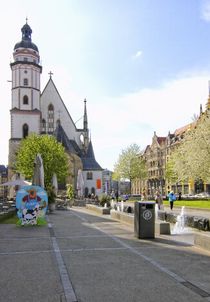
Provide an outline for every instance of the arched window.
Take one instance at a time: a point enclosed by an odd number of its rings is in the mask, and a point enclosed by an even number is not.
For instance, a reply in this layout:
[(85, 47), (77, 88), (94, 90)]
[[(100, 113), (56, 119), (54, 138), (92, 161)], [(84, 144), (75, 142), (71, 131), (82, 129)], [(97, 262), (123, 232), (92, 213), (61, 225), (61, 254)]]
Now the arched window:
[(28, 132), (29, 128), (27, 124), (24, 124), (22, 128), (23, 132), (23, 138), (26, 138), (28, 136)]
[(54, 108), (52, 104), (51, 103), (48, 107), (48, 132), (51, 133), (54, 131)]
[(23, 82), (24, 86), (28, 86), (28, 79), (26, 78), (25, 77)]
[(28, 104), (28, 96), (26, 95), (24, 95), (23, 100), (23, 104), (26, 105)]
[(85, 188), (85, 198), (87, 198), (89, 193), (89, 190), (86, 186)]
[(42, 119), (42, 124), (41, 129), (42, 127), (42, 133), (46, 133), (46, 123), (45, 119)]
[(95, 188), (93, 186), (91, 189), (91, 194), (94, 194), (95, 196)]

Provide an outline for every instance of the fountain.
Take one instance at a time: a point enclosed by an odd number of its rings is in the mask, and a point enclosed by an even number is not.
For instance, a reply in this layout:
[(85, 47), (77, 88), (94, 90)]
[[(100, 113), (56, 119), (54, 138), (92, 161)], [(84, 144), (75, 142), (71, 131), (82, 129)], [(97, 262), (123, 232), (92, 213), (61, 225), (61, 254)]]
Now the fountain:
[(123, 213), (124, 207), (124, 203), (122, 199), (121, 204), (121, 210)]
[(183, 206), (182, 205), (181, 212), (177, 217), (177, 221), (172, 231), (172, 234), (180, 234), (186, 232), (185, 223), (185, 216), (184, 211), (185, 207)]
[(158, 204), (156, 202), (155, 207), (155, 220), (158, 220)]

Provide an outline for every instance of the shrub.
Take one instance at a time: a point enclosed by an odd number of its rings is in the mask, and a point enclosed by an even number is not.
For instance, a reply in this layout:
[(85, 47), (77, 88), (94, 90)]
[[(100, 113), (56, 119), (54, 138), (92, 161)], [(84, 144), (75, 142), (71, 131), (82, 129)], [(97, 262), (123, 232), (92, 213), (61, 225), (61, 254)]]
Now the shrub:
[(107, 195), (103, 194), (99, 199), (100, 205), (104, 207), (104, 206), (106, 202), (108, 208), (110, 205), (110, 203), (111, 197)]

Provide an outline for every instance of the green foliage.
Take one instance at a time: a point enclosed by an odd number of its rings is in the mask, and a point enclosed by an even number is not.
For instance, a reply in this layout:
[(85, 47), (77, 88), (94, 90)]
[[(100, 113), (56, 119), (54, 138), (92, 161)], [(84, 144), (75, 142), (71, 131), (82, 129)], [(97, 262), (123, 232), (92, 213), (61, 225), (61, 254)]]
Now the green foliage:
[(74, 199), (74, 193), (75, 195), (74, 189), (72, 184), (68, 184), (66, 185), (67, 191), (66, 189), (66, 194), (69, 200), (70, 198), (70, 200)]
[(110, 204), (111, 197), (105, 194), (104, 194), (100, 196), (99, 202), (102, 207), (104, 207), (105, 203), (107, 204), (107, 208), (108, 206), (109, 208)]
[(146, 174), (146, 171), (145, 162), (142, 155), (143, 154), (140, 148), (137, 144), (132, 144), (124, 150), (122, 150), (122, 152), (119, 156), (119, 158), (117, 162), (114, 167), (114, 177), (116, 180), (125, 179), (129, 179), (130, 181), (136, 179), (140, 179), (145, 178)]
[(175, 171), (174, 166), (175, 165), (172, 156), (167, 163), (166, 166), (165, 174), (165, 178), (167, 179), (169, 183), (173, 183), (177, 181), (177, 175)]
[(54, 188), (53, 189), (52, 185), (48, 185), (46, 189), (48, 197), (48, 203), (50, 204), (55, 203), (55, 200), (56, 196)]
[(54, 137), (47, 135), (42, 135), (32, 134), (21, 141), (19, 150), (18, 151), (16, 159), (15, 166), (16, 171), (21, 173), (21, 174), (25, 175), (26, 179), (32, 179), (33, 175), (34, 163), (35, 158), (38, 153), (42, 155), (41, 156), (43, 161), (44, 169), (44, 175), (45, 187), (50, 187), (52, 179), (54, 172), (60, 182), (64, 181), (68, 171), (68, 163), (64, 148), (62, 144), (58, 143)]
[[(188, 207), (196, 208), (201, 209), (210, 209), (210, 200), (186, 200), (182, 199), (181, 201), (177, 200), (174, 202), (174, 206), (181, 207), (183, 206)], [(169, 202), (167, 201), (163, 201), (164, 205), (165, 205), (169, 206)]]
[(197, 180), (198, 179), (208, 182), (210, 181), (210, 119), (208, 111), (198, 119), (195, 127), (187, 132), (183, 140), (178, 147), (174, 152), (172, 156), (172, 160), (174, 164), (173, 167), (174, 172), (177, 176), (177, 181), (185, 181), (191, 179)]

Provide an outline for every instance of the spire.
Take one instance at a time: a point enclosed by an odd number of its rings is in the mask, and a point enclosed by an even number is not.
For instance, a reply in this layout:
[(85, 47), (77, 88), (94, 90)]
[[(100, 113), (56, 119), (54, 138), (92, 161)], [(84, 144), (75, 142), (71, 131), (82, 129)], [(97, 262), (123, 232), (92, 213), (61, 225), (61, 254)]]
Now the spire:
[(31, 43), (31, 38), (32, 30), (28, 24), (27, 21), (28, 21), (26, 18), (26, 24), (22, 27), (21, 32), (22, 30), (22, 40), (26, 41), (30, 41)]
[(87, 102), (85, 98), (84, 100), (84, 117), (83, 124), (84, 130), (85, 132), (88, 128), (87, 112), (86, 104)]
[(203, 112), (202, 108), (202, 104), (200, 104), (200, 114), (201, 116)]
[(89, 141), (89, 137), (88, 124), (87, 111), (86, 104), (87, 102), (85, 98), (84, 100), (84, 112), (83, 123), (84, 139), (84, 148), (85, 152), (87, 152)]
[(26, 17), (26, 22), (24, 26), (21, 28), (22, 36), (22, 40), (19, 42), (15, 44), (14, 51), (18, 49), (19, 48), (29, 48), (34, 50), (38, 52), (38, 48), (32, 41), (31, 34), (32, 36), (32, 30), (28, 23), (28, 19)]

